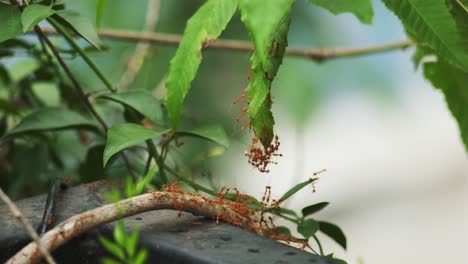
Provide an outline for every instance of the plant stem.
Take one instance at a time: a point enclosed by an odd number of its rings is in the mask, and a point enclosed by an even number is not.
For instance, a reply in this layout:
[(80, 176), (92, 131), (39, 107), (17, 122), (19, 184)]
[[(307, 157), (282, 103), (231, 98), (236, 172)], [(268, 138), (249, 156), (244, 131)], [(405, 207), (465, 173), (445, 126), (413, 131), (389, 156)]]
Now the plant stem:
[(97, 66), (81, 48), (76, 42), (73, 38), (73, 36), (61, 25), (52, 17), (49, 17), (47, 20), (66, 40), (72, 47), (72, 48), (80, 54), (83, 59), (88, 65), (96, 74), (99, 78), (105, 85), (109, 91), (113, 92), (115, 91), (110, 81)]
[[(415, 43), (409, 40), (404, 40), (398, 42), (361, 48), (337, 49), (311, 48), (302, 49), (296, 48), (287, 48), (285, 52), (286, 56), (300, 57), (310, 59), (318, 62), (322, 62), (331, 59), (362, 56), (403, 49), (416, 45)], [(182, 38), (180, 35), (160, 33), (153, 33), (117, 30), (106, 29), (102, 29), (98, 31), (99, 36), (124, 41), (131, 41), (146, 42), (158, 45), (176, 46), (180, 43)], [(208, 48), (247, 52), (253, 52), (253, 47), (251, 43), (247, 41), (231, 40), (224, 40), (220, 39), (209, 43)], [(50, 28), (47, 28), (47, 33), (54, 34), (58, 32)]]
[(320, 255), (324, 256), (323, 248), (322, 247), (321, 243), (315, 234), (314, 236), (313, 234), (313, 237), (317, 244), (319, 248), (320, 254)]

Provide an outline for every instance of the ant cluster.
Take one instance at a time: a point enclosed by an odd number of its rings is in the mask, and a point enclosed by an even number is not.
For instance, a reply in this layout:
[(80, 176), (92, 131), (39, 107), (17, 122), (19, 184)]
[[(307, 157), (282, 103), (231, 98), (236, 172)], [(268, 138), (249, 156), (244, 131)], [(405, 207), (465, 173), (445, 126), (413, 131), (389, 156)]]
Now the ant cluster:
[(272, 161), (272, 157), (277, 156), (283, 157), (281, 153), (277, 153), (279, 149), (280, 143), (277, 134), (274, 139), (270, 145), (265, 149), (258, 138), (254, 137), (248, 151), (244, 154), (248, 158), (248, 162), (259, 170), (260, 172), (267, 173), (270, 171), (266, 168), (270, 163), (275, 164), (277, 162)]

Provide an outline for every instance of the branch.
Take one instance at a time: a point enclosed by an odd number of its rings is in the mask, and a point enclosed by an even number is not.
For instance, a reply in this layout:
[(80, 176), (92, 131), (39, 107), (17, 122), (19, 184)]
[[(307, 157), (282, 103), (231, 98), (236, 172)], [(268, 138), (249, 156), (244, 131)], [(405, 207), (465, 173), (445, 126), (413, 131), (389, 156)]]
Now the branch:
[[(292, 48), (287, 48), (285, 55), (289, 56), (306, 58), (320, 62), (330, 59), (349, 57), (353, 57), (404, 49), (415, 45), (415, 43), (409, 40), (405, 40), (394, 43), (368, 47), (352, 49), (333, 49), (311, 48), (306, 49)], [(172, 46), (177, 46), (180, 42), (182, 37), (180, 35), (163, 33), (155, 33), (128, 31), (106, 29), (102, 29), (98, 31), (99, 36), (106, 38), (134, 42), (147, 42), (155, 45)], [(206, 43), (206, 48), (217, 49), (222, 49), (235, 51), (252, 52), (253, 48), (252, 44), (248, 41), (230, 40), (217, 40)], [(43, 28), (44, 32), (51, 34), (58, 34), (53, 28)]]
[[(143, 194), (111, 204), (106, 205), (74, 216), (66, 220), (43, 235), (40, 241), (50, 252), (74, 237), (86, 231), (105, 223), (111, 222), (121, 218), (134, 215), (152, 210), (174, 209), (191, 213), (195, 215), (204, 216), (216, 219), (221, 219), (232, 224), (240, 226), (244, 228), (249, 228), (254, 224), (253, 219), (243, 213), (235, 204), (224, 200), (216, 200), (210, 199), (199, 194), (172, 192), (163, 191)], [(37, 253), (37, 244), (31, 242), (5, 263), (8, 264), (16, 264), (37, 263), (40, 257)]]
[[(31, 253), (40, 261), (41, 254), (45, 257), (47, 263), (52, 264), (57, 263), (53, 259), (49, 252), (41, 241), (38, 235), (34, 230), (30, 223), (26, 220), (24, 216), (17, 207), (11, 200), (3, 191), (0, 187), (0, 198), (7, 206), (9, 210), (16, 219), (21, 223), (28, 234), (35, 242), (30, 243), (35, 247), (35, 251)], [(36, 254), (39, 249), (40, 254)]]

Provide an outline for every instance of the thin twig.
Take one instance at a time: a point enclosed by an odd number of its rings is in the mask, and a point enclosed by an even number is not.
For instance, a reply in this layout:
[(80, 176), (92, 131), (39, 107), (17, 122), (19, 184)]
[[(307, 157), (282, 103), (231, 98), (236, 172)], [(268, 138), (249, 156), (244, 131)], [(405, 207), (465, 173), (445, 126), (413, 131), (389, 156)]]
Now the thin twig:
[(43, 217), (39, 226), (37, 229), (39, 235), (43, 235), (50, 227), (54, 222), (54, 214), (56, 202), (57, 194), (59, 189), (62, 182), (62, 178), (58, 177), (57, 177), (52, 180), (48, 191), (45, 208), (44, 210)]
[[(92, 114), (100, 124), (104, 130), (104, 131), (108, 131), (108, 126), (105, 122), (103, 118), (99, 115), (91, 103), (83, 88), (77, 80), (67, 65), (64, 61), (56, 48), (53, 44), (44, 33), (39, 26), (35, 26), (34, 30), (39, 37), (42, 38), (52, 52), (55, 57), (67, 76), (70, 80), (74, 86), (82, 100), (85, 105)], [(135, 180), (137, 175), (134, 174), (129, 161), (127, 157), (123, 151), (120, 155), (121, 156), (129, 172)]]
[[(137, 75), (140, 70), (144, 60), (147, 55), (150, 45), (148, 42), (138, 42), (136, 46), (134, 54), (129, 58), (126, 69), (120, 81), (120, 85), (118, 86), (120, 90), (128, 90), (129, 86), (133, 83)], [(148, 0), (145, 22), (145, 24), (143, 28), (143, 32), (153, 32), (155, 29), (159, 19), (160, 4), (160, 0)]]
[[(17, 207), (9, 197), (5, 194), (0, 187), (0, 197), (6, 205), (12, 214), (23, 226), (23, 227), (28, 234), (34, 241), (32, 244), (45, 258), (46, 262), (50, 264), (54, 264), (56, 263), (53, 259), (46, 247), (41, 241), (38, 235), (34, 230), (34, 229)], [(37, 260), (39, 260), (41, 256), (37, 256)]]
[[(306, 58), (320, 62), (330, 59), (361, 56), (403, 49), (416, 45), (415, 43), (409, 40), (404, 40), (398, 42), (361, 48), (337, 49), (313, 48), (302, 49), (298, 48), (287, 48), (285, 55), (289, 56)], [(120, 40), (123, 41), (131, 41), (146, 42), (157, 45), (176, 46), (180, 43), (182, 37), (180, 35), (163, 33), (155, 33), (128, 31), (107, 29), (101, 29), (98, 33), (101, 37)], [(251, 43), (246, 41), (219, 39), (220, 40), (210, 41), (206, 46), (207, 48), (249, 52), (253, 52), (253, 47)], [(51, 28), (43, 28), (44, 32), (51, 34), (56, 34), (57, 32)]]
[[(49, 231), (42, 237), (41, 242), (51, 251), (80, 234), (97, 226), (125, 217), (134, 215), (152, 210), (173, 209), (188, 212), (197, 215), (226, 220), (232, 219), (239, 222), (234, 222), (245, 228), (249, 228), (252, 223), (250, 219), (238, 213), (226, 203), (220, 203), (197, 194), (169, 192), (152, 192), (133, 197), (113, 204), (109, 204), (74, 216), (68, 219)], [(5, 263), (8, 264), (17, 264), (36, 263), (40, 257), (38, 254), (34, 254), (37, 250), (37, 245), (31, 242)]]

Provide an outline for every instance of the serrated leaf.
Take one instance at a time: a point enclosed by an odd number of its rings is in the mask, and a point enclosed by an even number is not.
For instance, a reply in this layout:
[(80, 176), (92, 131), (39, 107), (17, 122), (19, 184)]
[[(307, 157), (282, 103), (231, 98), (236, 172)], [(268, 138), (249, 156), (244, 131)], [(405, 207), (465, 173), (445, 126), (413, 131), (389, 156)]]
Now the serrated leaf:
[(305, 187), (311, 184), (317, 180), (319, 179), (317, 178), (311, 178), (307, 180), (296, 185), (286, 192), (278, 201), (278, 202), (282, 202), (286, 200)]
[(26, 32), (30, 30), (39, 23), (39, 22), (55, 13), (55, 10), (54, 10), (49, 6), (38, 4), (31, 4), (26, 7), (22, 13), (21, 18), (23, 32)]
[(115, 154), (124, 149), (138, 144), (144, 141), (161, 136), (165, 132), (160, 132), (150, 129), (143, 127), (143, 126), (131, 123), (122, 123), (124, 124), (119, 124), (112, 127), (108, 130), (108, 134), (107, 143), (104, 152), (103, 157), (104, 167), (111, 157)]
[(8, 5), (0, 3), (0, 16), (2, 21), (2, 25), (0, 28), (0, 43), (12, 38), (22, 33), (21, 14), (20, 10), (16, 6)]
[(302, 211), (303, 217), (305, 217), (315, 213), (323, 209), (324, 208), (330, 204), (327, 202), (321, 202), (319, 203), (314, 204), (303, 208)]
[(347, 0), (306, 0), (309, 2), (316, 5), (326, 9), (335, 15), (343, 13), (351, 13), (357, 17), (362, 23), (367, 24), (372, 24), (373, 15), (373, 11), (372, 4), (371, 0), (351, 0), (353, 1)]
[(111, 253), (118, 258), (122, 260), (125, 260), (125, 253), (123, 249), (118, 246), (120, 245), (115, 244), (115, 243), (109, 240), (104, 237), (100, 236), (99, 239), (100, 242), (103, 247)]
[(224, 129), (221, 125), (207, 125), (200, 127), (187, 131), (181, 131), (175, 132), (179, 135), (184, 136), (188, 136), (197, 137), (213, 141), (225, 147), (229, 147), (229, 142), (228, 138)]
[(319, 223), (312, 219), (308, 219), (301, 222), (297, 225), (297, 230), (303, 237), (307, 239), (313, 236), (319, 229)]
[(460, 134), (465, 146), (465, 149), (468, 153), (468, 91), (467, 87), (468, 83), (468, 73), (464, 72), (457, 68), (449, 64), (442, 61), (436, 62), (423, 63), (424, 74), (425, 78), (431, 82), (433, 86), (439, 89), (444, 95), (445, 99), (452, 114), (458, 123)]
[(57, 15), (61, 18), (82, 37), (95, 47), (99, 49), (103, 45), (101, 40), (98, 35), (95, 28), (91, 22), (87, 18), (82, 16), (78, 13), (73, 11), (67, 10), (62, 10), (57, 12)]
[(246, 26), (250, 34), (253, 41), (255, 50), (251, 58), (251, 73), (249, 84), (245, 91), (249, 97), (248, 113), (251, 124), (256, 136), (258, 137), (265, 148), (269, 147), (274, 135), (273, 131), (274, 121), (271, 111), (271, 104), (272, 104), (270, 92), (271, 88), (271, 84), (275, 77), (283, 58), (284, 52), (287, 45), (287, 34), (289, 30), (290, 19), (290, 15), (294, 0), (281, 0), (277, 1), (263, 0), (254, 1), (246, 0), (241, 0), (239, 4), (241, 12), (241, 19)]
[(468, 55), (459, 34), (454, 20), (450, 14), (448, 8), (444, 2), (440, 0), (383, 0), (387, 7), (399, 17), (408, 33), (419, 43), (428, 45), (432, 49), (441, 57), (465, 71), (468, 72)]
[(20, 135), (28, 133), (48, 131), (64, 129), (81, 127), (93, 129), (96, 129), (96, 123), (93, 121), (75, 112), (73, 112), (67, 109), (59, 108), (43, 108), (34, 112), (23, 118), (19, 124), (9, 131), (8, 131), (6, 135), (7, 137)]
[(160, 101), (155, 98), (152, 94), (146, 91), (138, 90), (139, 91), (134, 91), (115, 93), (108, 93), (98, 96), (98, 98), (111, 100), (122, 104), (135, 110), (153, 122), (160, 125), (164, 124), (163, 120), (163, 116), (162, 107)]
[(166, 103), (169, 118), (174, 128), (178, 125), (182, 108), (183, 102), (190, 88), (190, 84), (194, 79), (202, 59), (201, 54), (202, 47), (208, 42), (214, 40), (219, 36), (233, 16), (237, 8), (237, 0), (207, 0), (188, 21), (184, 33), (183, 37), (174, 57), (171, 61), (166, 86), (167, 88)]
[(140, 250), (135, 258), (134, 262), (132, 263), (135, 264), (144, 264), (147, 258), (148, 253), (147, 252), (146, 250)]
[(348, 248), (347, 247), (347, 242), (346, 237), (341, 229), (341, 228), (334, 224), (327, 222), (322, 221), (318, 221), (320, 227), (320, 231), (322, 232), (328, 236), (340, 245), (344, 249)]

